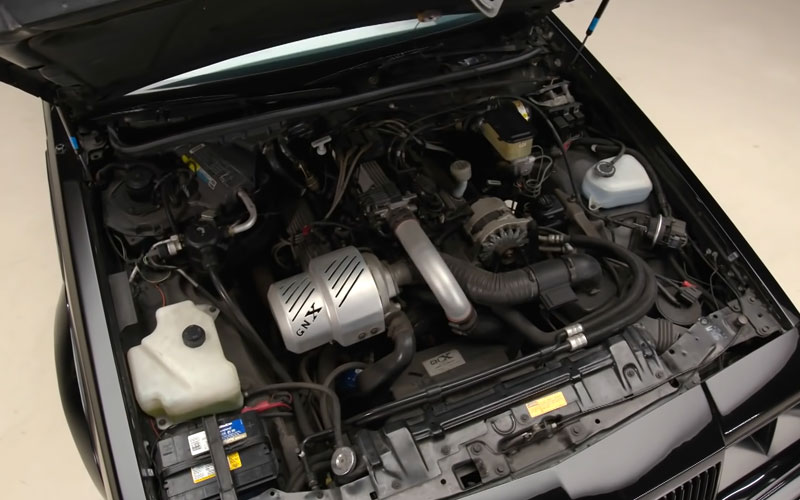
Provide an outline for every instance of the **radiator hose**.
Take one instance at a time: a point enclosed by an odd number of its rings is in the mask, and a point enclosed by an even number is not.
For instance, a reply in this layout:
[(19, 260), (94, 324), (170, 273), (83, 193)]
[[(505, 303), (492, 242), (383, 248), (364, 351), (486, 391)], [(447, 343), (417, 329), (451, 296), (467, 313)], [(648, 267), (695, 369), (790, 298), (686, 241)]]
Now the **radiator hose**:
[(411, 362), (416, 352), (416, 344), (413, 326), (407, 316), (403, 312), (392, 314), (388, 321), (388, 337), (394, 342), (394, 348), (392, 352), (366, 367), (359, 374), (357, 380), (358, 392), (363, 395), (368, 395), (396, 378)]

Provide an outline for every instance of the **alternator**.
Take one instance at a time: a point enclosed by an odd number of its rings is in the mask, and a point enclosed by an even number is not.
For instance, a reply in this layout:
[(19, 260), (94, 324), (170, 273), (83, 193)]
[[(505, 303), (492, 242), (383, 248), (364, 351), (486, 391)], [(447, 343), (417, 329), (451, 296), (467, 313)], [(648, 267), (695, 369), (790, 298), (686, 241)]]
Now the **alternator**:
[(527, 228), (530, 221), (515, 216), (503, 200), (493, 197), (487, 197), (479, 200), (471, 205), (473, 214), (465, 224), (465, 230), (475, 243), (479, 246), (478, 254), (480, 261), (488, 261), (495, 255), (502, 259), (506, 258), (511, 250), (525, 246), (528, 242)]

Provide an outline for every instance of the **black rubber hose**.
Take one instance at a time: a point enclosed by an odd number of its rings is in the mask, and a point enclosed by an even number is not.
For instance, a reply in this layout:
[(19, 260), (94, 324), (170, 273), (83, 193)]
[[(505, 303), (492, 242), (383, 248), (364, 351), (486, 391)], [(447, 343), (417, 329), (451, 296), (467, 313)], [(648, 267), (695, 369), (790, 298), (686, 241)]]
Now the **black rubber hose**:
[(307, 412), (308, 394), (301, 391), (294, 393), (295, 417), (299, 432), (304, 438), (314, 433), (309, 416)]
[[(577, 247), (596, 250), (614, 256), (628, 265), (634, 280), (623, 299), (612, 307), (581, 321), (588, 345), (595, 345), (621, 329), (637, 321), (647, 314), (654, 304), (657, 294), (657, 290), (654, 272), (640, 257), (627, 249), (610, 241), (586, 236), (570, 236), (569, 241)], [(556, 336), (560, 336), (565, 333), (565, 328), (555, 331)]]
[(596, 280), (602, 275), (602, 269), (598, 261), (589, 255), (580, 254), (545, 260), (517, 270), (495, 273), (478, 267), (465, 260), (444, 254), (443, 258), (468, 297), (476, 303), (492, 306), (506, 306), (524, 303), (535, 299), (542, 293), (552, 288), (589, 282)]
[(225, 288), (218, 274), (214, 268), (208, 268), (209, 276), (215, 288), (222, 299), (226, 304), (236, 322), (239, 325), (241, 332), (251, 344), (254, 347), (259, 351), (275, 374), (281, 382), (291, 382), (292, 380), (288, 372), (261, 338), (255, 329), (229, 294)]
[(403, 313), (397, 313), (390, 318), (388, 328), (388, 337), (394, 342), (394, 348), (392, 352), (366, 367), (358, 376), (357, 381), (358, 389), (362, 396), (371, 394), (400, 375), (411, 362), (416, 352), (416, 345), (413, 327), (407, 316)]
[(518, 310), (508, 307), (497, 306), (492, 308), (492, 311), (507, 324), (520, 333), (529, 341), (533, 344), (541, 347), (554, 345), (557, 340), (557, 336), (556, 332), (546, 332), (540, 329), (535, 325)]
[[(335, 391), (335, 388), (331, 387), (339, 376), (347, 371), (357, 369), (362, 370), (367, 367), (367, 364), (362, 362), (349, 362), (338, 366), (329, 372), (322, 384), (324, 387), (328, 387)], [(325, 397), (323, 394), (320, 398), (320, 405), (321, 411), (320, 415), (323, 425), (327, 428), (331, 428), (330, 412), (327, 408), (327, 402)]]
[[(608, 309), (596, 311), (578, 321), (583, 326), (589, 346), (598, 343), (622, 328), (637, 321), (649, 311), (655, 301), (655, 296), (650, 297), (646, 290), (655, 289), (655, 279), (652, 271), (643, 260), (625, 248), (608, 241), (589, 237), (573, 236), (570, 240), (575, 246), (592, 249), (606, 254), (610, 254), (621, 260), (630, 268), (633, 278), (633, 282), (622, 299), (616, 304)], [(494, 307), (493, 311), (511, 326), (523, 334), (535, 345), (544, 346), (554, 345), (566, 333), (564, 328), (550, 332), (542, 331), (518, 311), (510, 308)]]

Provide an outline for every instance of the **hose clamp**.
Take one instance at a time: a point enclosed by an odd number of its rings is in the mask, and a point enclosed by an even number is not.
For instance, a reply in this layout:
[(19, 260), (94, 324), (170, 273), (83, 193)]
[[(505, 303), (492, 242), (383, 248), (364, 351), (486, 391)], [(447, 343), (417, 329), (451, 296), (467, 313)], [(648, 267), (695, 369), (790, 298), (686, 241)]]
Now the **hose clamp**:
[(651, 243), (651, 246), (655, 247), (659, 239), (663, 224), (664, 224), (664, 220), (663, 216), (659, 214), (658, 219), (657, 225), (654, 231)]
[(568, 272), (570, 281), (571, 283), (575, 283), (578, 277), (576, 267), (573, 259), (565, 256), (566, 257), (562, 257), (562, 261), (563, 261)]
[(584, 334), (584, 329), (583, 325), (579, 323), (574, 323), (576, 324), (569, 325), (564, 329), (567, 336), (567, 342), (569, 343), (571, 351), (575, 351), (588, 345), (588, 340)]

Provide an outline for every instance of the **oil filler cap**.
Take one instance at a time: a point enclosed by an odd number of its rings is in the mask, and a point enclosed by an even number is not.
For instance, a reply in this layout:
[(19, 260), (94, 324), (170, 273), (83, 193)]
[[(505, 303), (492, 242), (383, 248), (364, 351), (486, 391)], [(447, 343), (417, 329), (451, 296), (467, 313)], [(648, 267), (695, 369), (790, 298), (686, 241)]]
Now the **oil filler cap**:
[(205, 341), (206, 335), (205, 330), (201, 327), (197, 325), (190, 325), (183, 330), (182, 335), (183, 342), (187, 347), (194, 348), (200, 347)]

